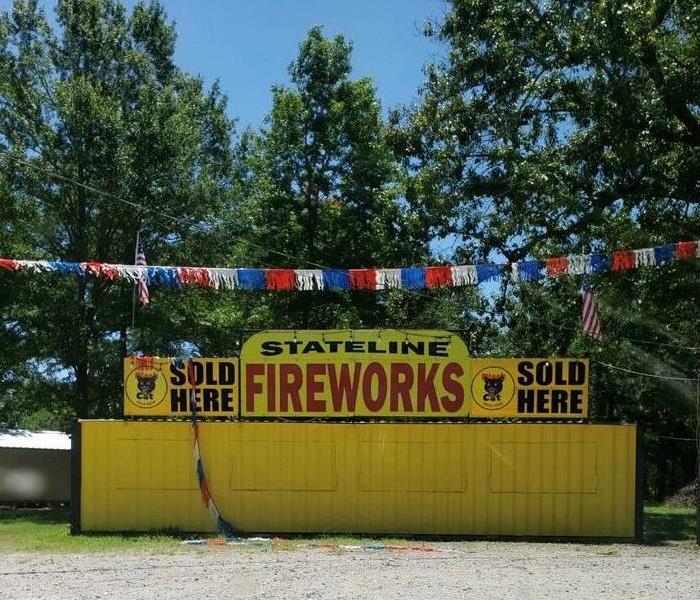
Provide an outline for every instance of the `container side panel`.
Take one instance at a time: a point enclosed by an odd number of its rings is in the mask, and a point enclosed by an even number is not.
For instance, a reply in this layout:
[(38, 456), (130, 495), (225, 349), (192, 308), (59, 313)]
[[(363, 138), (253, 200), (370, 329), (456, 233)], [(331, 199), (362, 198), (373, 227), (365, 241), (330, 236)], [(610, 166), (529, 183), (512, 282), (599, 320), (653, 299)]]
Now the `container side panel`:
[[(635, 532), (635, 428), (631, 426), (568, 424), (467, 424), (213, 423), (200, 424), (200, 448), (209, 487), (223, 517), (244, 532), (348, 532), (468, 535), (579, 536), (633, 537)], [(190, 425), (176, 422), (149, 422), (87, 421), (82, 423), (82, 530), (145, 530), (172, 528), (188, 531), (214, 531), (203, 505), (194, 473)]]

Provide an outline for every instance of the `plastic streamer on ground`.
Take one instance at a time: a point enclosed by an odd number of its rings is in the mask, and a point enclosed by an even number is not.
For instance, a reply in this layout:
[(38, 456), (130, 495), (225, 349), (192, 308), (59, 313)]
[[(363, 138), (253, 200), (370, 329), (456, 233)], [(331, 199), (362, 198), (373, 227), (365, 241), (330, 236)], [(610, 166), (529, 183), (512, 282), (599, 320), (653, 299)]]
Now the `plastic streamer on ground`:
[[(345, 544), (314, 542), (293, 544), (292, 549), (307, 549), (311, 548), (329, 551), (378, 551), (401, 552), (416, 552), (427, 553), (440, 552), (440, 550), (432, 546), (418, 545), (376, 544)], [(268, 546), (274, 548), (281, 548), (288, 549), (289, 542), (277, 537), (241, 537), (231, 536), (224, 538), (210, 538), (187, 540), (181, 541), (182, 545), (195, 546)]]

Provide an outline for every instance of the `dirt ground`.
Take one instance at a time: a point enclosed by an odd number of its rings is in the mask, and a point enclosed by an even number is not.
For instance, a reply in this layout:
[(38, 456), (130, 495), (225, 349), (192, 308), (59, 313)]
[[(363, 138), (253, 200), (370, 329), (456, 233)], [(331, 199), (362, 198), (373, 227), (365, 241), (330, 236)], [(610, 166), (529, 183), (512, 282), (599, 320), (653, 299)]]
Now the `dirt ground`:
[(18, 600), (117, 598), (126, 600), (179, 598), (220, 599), (432, 599), (473, 598), (481, 600), (512, 598), (525, 599), (555, 598), (580, 599), (601, 598), (697, 600), (700, 596), (700, 552), (691, 543), (673, 546), (602, 545), (496, 542), (426, 543), (432, 551), (409, 551), (304, 547), (291, 549), (238, 546), (174, 547), (172, 553), (13, 554), (0, 557), (0, 598)]

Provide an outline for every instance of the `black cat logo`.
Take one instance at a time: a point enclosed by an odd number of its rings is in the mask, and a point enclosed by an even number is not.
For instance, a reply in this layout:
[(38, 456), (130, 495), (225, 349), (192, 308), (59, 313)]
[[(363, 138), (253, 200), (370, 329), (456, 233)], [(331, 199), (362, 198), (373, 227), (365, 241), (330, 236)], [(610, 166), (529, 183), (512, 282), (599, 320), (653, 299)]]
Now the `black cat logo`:
[(484, 382), (484, 391), (483, 400), (486, 402), (501, 402), (501, 392), (503, 391), (503, 387), (505, 375), (501, 373), (497, 375), (495, 374), (483, 373), (482, 378)]
[(154, 391), (156, 386), (157, 373), (148, 376), (136, 373), (138, 392), (136, 397), (140, 400), (152, 400)]

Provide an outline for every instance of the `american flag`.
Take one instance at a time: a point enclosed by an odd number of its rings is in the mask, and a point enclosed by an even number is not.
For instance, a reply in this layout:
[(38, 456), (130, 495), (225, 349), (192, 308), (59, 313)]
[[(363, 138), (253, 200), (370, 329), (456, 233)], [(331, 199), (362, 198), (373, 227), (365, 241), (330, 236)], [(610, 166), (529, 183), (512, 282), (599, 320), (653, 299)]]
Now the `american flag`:
[[(137, 286), (138, 298), (142, 307), (149, 304), (149, 292), (147, 284), (147, 278), (145, 274), (139, 278)], [(147, 266), (145, 254), (143, 247), (140, 243), (136, 250), (135, 264), (138, 266)]]
[(602, 340), (601, 324), (598, 314), (592, 286), (589, 281), (584, 281), (581, 288), (582, 300), (582, 320), (584, 333), (598, 340)]

